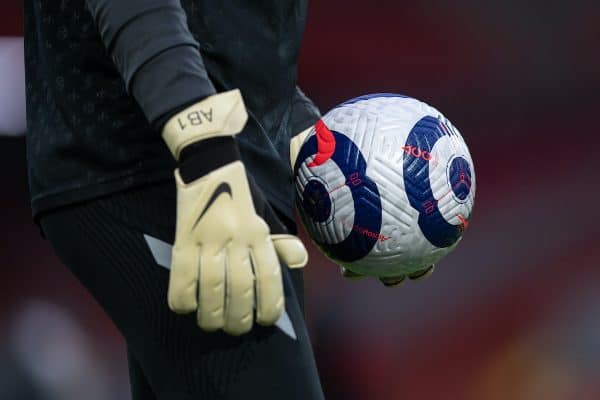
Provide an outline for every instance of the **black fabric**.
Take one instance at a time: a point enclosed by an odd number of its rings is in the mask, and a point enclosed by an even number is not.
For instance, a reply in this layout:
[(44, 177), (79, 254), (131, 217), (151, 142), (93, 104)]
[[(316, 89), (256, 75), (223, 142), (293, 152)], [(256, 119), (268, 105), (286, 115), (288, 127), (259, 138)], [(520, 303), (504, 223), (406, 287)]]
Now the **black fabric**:
[(137, 359), (132, 350), (128, 348), (127, 353), (131, 398), (134, 400), (156, 400), (156, 397), (153, 392), (149, 382), (143, 371), (142, 366)]
[(210, 80), (198, 49), (199, 46), (187, 27), (187, 18), (179, 0), (85, 0), (105, 46), (127, 88), (137, 101), (150, 123), (154, 124), (161, 116), (177, 110), (184, 105), (211, 95), (215, 93), (215, 89)]
[(206, 139), (189, 145), (181, 150), (179, 161), (179, 170), (182, 180), (186, 183), (191, 182), (215, 170), (232, 162), (240, 160), (239, 150), (234, 138), (229, 136)]
[[(106, 49), (96, 24), (84, 0), (46, 1), (24, 0), (28, 130), (27, 143), (29, 180), (34, 214), (171, 177), (176, 164), (158, 132), (150, 126), (141, 107), (174, 107), (177, 102), (163, 95), (163, 90), (183, 91), (185, 97), (205, 95), (192, 87), (180, 85), (191, 69), (186, 63), (196, 63), (196, 59), (180, 55), (170, 58), (178, 63), (171, 64), (166, 53), (159, 54), (140, 68), (161, 72), (133, 76), (131, 91), (139, 101), (127, 92), (125, 82)], [(271, 0), (261, 1), (181, 0), (189, 30), (197, 43), (208, 76), (217, 92), (239, 88), (249, 112), (249, 122), (238, 138), (242, 160), (271, 203), (283, 214), (292, 219), (293, 191), (291, 171), (289, 164), (289, 142), (293, 130), (290, 124), (295, 112), (297, 58), (306, 19), (306, 0)], [(128, 1), (111, 1), (124, 7), (133, 4)], [(190, 46), (182, 46), (178, 51), (195, 50)], [(319, 117), (313, 114), (311, 120)]]
[(42, 228), (58, 256), (95, 298), (111, 318), (126, 340), (129, 354), (134, 400), (261, 399), (313, 400), (323, 398), (313, 356), (293, 281), (298, 275), (284, 267), (283, 271), (286, 299), (286, 308), (299, 339), (294, 341), (274, 327), (255, 326), (249, 334), (238, 337), (229, 336), (222, 332), (206, 333), (197, 328), (194, 314), (178, 315), (169, 310), (167, 304), (168, 271), (156, 264), (144, 237), (145, 233), (172, 244), (174, 236), (175, 187), (173, 182), (125, 192), (47, 213), (41, 220)]
[[(128, 89), (135, 74), (150, 73), (153, 77), (152, 69), (159, 71), (161, 67), (167, 72), (173, 69), (177, 70), (183, 58), (178, 59), (175, 53), (164, 59), (161, 64), (139, 71), (141, 67), (160, 54), (179, 47), (188, 47), (193, 55), (185, 61), (193, 67), (188, 69), (189, 74), (177, 77), (192, 87), (204, 88), (207, 94), (214, 91), (207, 74), (198, 50), (198, 44), (194, 39), (187, 26), (186, 15), (179, 0), (86, 0), (89, 9), (102, 39), (117, 69), (123, 78)], [(151, 121), (160, 116), (147, 109), (141, 106)], [(138, 88), (138, 101), (147, 98), (144, 88)], [(154, 82), (152, 86), (162, 87), (169, 80), (164, 78)], [(163, 95), (171, 94), (177, 96), (176, 92), (164, 93)], [(183, 99), (184, 103), (190, 99)]]
[(320, 117), (320, 111), (317, 106), (313, 103), (299, 87), (297, 86), (293, 102), (292, 115), (290, 120), (291, 134), (293, 136), (305, 130), (315, 124)]
[(215, 89), (209, 79), (204, 79), (206, 72), (200, 69), (199, 55), (198, 50), (190, 46), (179, 46), (160, 53), (143, 65), (133, 77), (130, 87), (130, 92), (142, 109), (156, 132), (162, 132), (162, 128), (170, 116), (175, 114), (189, 106), (215, 93)]

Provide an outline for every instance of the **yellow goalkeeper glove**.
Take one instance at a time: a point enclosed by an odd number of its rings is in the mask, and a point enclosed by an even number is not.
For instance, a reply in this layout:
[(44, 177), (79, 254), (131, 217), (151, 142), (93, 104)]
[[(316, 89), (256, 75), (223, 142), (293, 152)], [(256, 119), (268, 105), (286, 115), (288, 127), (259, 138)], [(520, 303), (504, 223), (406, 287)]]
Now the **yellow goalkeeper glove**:
[(269, 227), (255, 210), (247, 176), (233, 137), (243, 129), (247, 120), (247, 113), (239, 90), (233, 90), (206, 98), (169, 119), (163, 130), (163, 137), (175, 157), (180, 163), (175, 175), (177, 190), (177, 216), (168, 294), (169, 308), (178, 313), (197, 312), (197, 321), (200, 328), (209, 331), (221, 329), (230, 334), (239, 335), (250, 331), (254, 320), (253, 306), (256, 308), (256, 323), (263, 325), (272, 325), (284, 311), (284, 296), (280, 260), (291, 268), (301, 268), (306, 264), (308, 255), (301, 241), (293, 235), (270, 235)]

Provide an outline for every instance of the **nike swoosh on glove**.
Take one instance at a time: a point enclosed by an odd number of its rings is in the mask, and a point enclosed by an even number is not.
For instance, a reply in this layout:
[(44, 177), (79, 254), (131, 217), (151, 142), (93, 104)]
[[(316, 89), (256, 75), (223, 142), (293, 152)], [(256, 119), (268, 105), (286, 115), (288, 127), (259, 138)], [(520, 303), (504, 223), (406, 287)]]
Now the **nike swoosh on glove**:
[(301, 268), (306, 264), (308, 257), (302, 242), (295, 236), (284, 234), (271, 236), (268, 226), (255, 210), (244, 165), (241, 161), (233, 136), (242, 130), (247, 120), (247, 114), (239, 89), (212, 96), (188, 108), (171, 118), (163, 128), (163, 137), (173, 154), (180, 162), (175, 174), (177, 190), (177, 219), (168, 294), (169, 308), (178, 313), (197, 312), (197, 321), (200, 328), (209, 331), (221, 329), (230, 334), (239, 335), (251, 330), (254, 320), (260, 325), (273, 325), (284, 310), (284, 296), (280, 260), (291, 268)]

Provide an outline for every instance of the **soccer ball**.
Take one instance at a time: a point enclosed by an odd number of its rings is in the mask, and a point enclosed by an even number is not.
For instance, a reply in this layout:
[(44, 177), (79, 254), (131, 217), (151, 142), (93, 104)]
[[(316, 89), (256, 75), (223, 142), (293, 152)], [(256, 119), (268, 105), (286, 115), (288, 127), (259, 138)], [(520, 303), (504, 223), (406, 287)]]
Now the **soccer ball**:
[(468, 149), (458, 130), (436, 109), (416, 99), (394, 94), (373, 94), (352, 99), (334, 108), (315, 124), (300, 149), (294, 168), (297, 209), (309, 235), (316, 244), (330, 259), (354, 272), (370, 276), (385, 277), (404, 275), (420, 271), (437, 262), (456, 247), (470, 221), (475, 197), (475, 176), (473, 162)]

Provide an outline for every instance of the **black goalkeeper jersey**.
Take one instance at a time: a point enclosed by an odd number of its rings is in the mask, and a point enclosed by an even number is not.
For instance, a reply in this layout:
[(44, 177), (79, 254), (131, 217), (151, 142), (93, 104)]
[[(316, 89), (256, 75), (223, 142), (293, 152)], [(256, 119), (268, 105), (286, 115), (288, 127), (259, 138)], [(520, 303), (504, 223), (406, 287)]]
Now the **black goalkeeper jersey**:
[[(27, 93), (27, 153), (30, 188), (34, 217), (47, 210), (133, 187), (172, 178), (175, 162), (159, 133), (151, 127), (135, 99), (128, 94), (124, 82), (106, 51), (97, 27), (83, 0), (25, 0), (25, 46)], [(217, 91), (240, 88), (250, 116), (246, 129), (237, 137), (244, 163), (272, 204), (287, 215), (291, 215), (292, 196), (291, 171), (289, 165), (289, 140), (294, 131), (306, 128), (318, 118), (318, 111), (296, 88), (296, 64), (306, 16), (306, 0), (241, 0), (225, 2), (221, 0), (182, 0), (190, 31), (200, 46), (200, 51), (209, 77)]]

